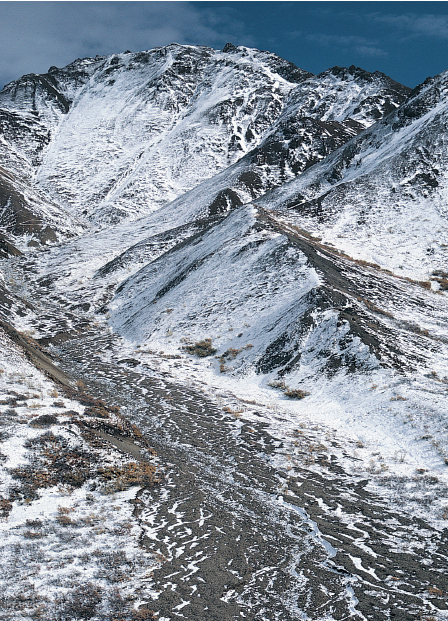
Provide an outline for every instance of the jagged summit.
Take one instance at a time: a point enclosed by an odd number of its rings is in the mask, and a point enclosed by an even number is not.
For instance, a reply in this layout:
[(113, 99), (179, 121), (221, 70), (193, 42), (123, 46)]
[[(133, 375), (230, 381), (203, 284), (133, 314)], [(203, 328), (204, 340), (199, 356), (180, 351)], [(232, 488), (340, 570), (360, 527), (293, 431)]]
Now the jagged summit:
[[(334, 67), (316, 76), (309, 78), (306, 82), (296, 89), (295, 93), (305, 115), (324, 120), (346, 121), (350, 119), (361, 124), (363, 127), (367, 127), (397, 108), (409, 96), (411, 89), (396, 82), (384, 74), (377, 72), (371, 73), (351, 65), (349, 68)], [(338, 98), (337, 93), (342, 93)]]
[(223, 53), (229, 53), (238, 52), (239, 48), (230, 42), (226, 43), (222, 50)]
[(46, 148), (31, 155), (40, 162), (31, 169), (35, 184), (63, 207), (99, 225), (153, 211), (231, 164), (259, 143), (280, 113), (291, 89), (310, 74), (270, 53), (243, 48), (227, 53), (205, 47), (172, 45), (140, 53), (128, 53), (78, 60), (62, 69), (53, 68), (44, 76), (27, 76), (6, 86), (0, 94), (0, 108), (18, 114), (33, 114), (45, 134)]

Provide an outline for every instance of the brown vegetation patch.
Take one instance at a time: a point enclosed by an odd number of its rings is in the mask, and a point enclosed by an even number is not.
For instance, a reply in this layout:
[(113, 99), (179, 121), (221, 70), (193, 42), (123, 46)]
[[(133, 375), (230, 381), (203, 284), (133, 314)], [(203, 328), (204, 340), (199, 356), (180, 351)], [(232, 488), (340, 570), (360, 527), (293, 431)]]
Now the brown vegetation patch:
[(0, 499), (0, 517), (8, 519), (7, 518), (12, 509), (12, 502), (8, 499), (2, 499), (4, 498)]
[(58, 420), (56, 416), (48, 414), (44, 414), (44, 415), (38, 417), (29, 422), (29, 426), (39, 428), (46, 427), (57, 424)]
[(215, 354), (217, 350), (212, 346), (212, 339), (208, 338), (193, 344), (187, 344), (181, 348), (191, 354), (195, 355), (199, 357), (206, 357)]
[(272, 387), (281, 389), (285, 396), (291, 399), (302, 399), (305, 397), (310, 395), (310, 393), (301, 389), (288, 387), (285, 382), (279, 381), (273, 381), (268, 384), (271, 388)]
[(151, 487), (159, 481), (156, 477), (156, 467), (147, 463), (138, 463), (132, 462), (120, 467), (99, 468), (98, 472), (107, 483), (105, 485), (105, 490), (109, 493), (126, 490), (134, 486), (146, 487)]
[(223, 363), (226, 361), (232, 360), (236, 358), (238, 354), (247, 349), (250, 349), (254, 346), (250, 343), (238, 349), (236, 348), (230, 348), (225, 351), (219, 358), (220, 362)]
[(443, 291), (447, 291), (448, 289), (448, 273), (445, 272), (441, 270), (435, 270), (432, 275), (431, 279), (439, 283), (439, 288)]
[(309, 392), (299, 389), (295, 389), (287, 388), (284, 391), (285, 396), (286, 396), (291, 399), (302, 399), (310, 394)]
[(61, 484), (75, 488), (80, 486), (95, 474), (96, 466), (95, 455), (79, 447), (70, 447), (66, 439), (62, 436), (57, 436), (50, 431), (27, 441), (25, 447), (34, 451), (33, 459), (30, 465), (18, 467), (10, 470), (12, 477), (21, 482), (21, 489), (16, 489), (15, 493), (31, 498), (36, 498), (38, 488), (46, 488)]

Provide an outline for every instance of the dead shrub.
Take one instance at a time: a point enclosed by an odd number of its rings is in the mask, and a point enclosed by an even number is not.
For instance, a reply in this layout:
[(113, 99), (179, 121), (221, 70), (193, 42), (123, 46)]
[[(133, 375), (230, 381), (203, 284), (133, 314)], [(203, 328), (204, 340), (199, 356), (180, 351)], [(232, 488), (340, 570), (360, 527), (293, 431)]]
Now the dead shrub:
[(431, 283), (428, 281), (417, 281), (417, 284), (423, 288), (430, 290), (431, 288)]
[(182, 347), (183, 350), (193, 355), (200, 357), (205, 357), (210, 356), (216, 353), (217, 349), (212, 347), (212, 339), (207, 338), (201, 341), (197, 342), (193, 344), (188, 344)]
[(110, 414), (105, 407), (92, 406), (85, 408), (84, 415), (86, 416), (105, 419), (110, 418)]
[(92, 468), (95, 464), (95, 459), (92, 454), (78, 447), (69, 448), (68, 444), (64, 437), (56, 436), (53, 432), (49, 431), (41, 435), (26, 441), (24, 445), (27, 448), (37, 450), (31, 465), (20, 467), (10, 470), (11, 475), (16, 479), (20, 480), (30, 497), (35, 497), (35, 491), (40, 488), (47, 488), (59, 484), (64, 484), (73, 487), (79, 487), (93, 475)]
[(59, 506), (58, 509), (58, 514), (56, 518), (56, 520), (60, 525), (65, 526), (73, 525), (74, 521), (69, 517), (69, 514), (74, 510), (66, 507)]
[(60, 525), (65, 526), (73, 525), (74, 522), (73, 521), (69, 516), (65, 515), (59, 515), (61, 516), (57, 516), (56, 520)]
[(310, 393), (301, 389), (297, 388), (291, 388), (286, 385), (284, 381), (273, 381), (268, 384), (271, 388), (272, 387), (281, 389), (285, 396), (291, 399), (302, 399), (310, 394)]
[(142, 607), (137, 610), (133, 612), (133, 620), (138, 621), (151, 621), (156, 619), (155, 613), (147, 608), (143, 607)]
[(222, 362), (235, 359), (238, 354), (242, 351), (242, 348), (238, 349), (234, 348), (230, 348), (224, 352), (220, 358), (221, 363)]
[(389, 399), (391, 400), (389, 401), (406, 401), (407, 399), (407, 398), (397, 394)]
[(111, 493), (115, 491), (122, 491), (134, 486), (149, 487), (157, 482), (155, 477), (156, 467), (147, 463), (140, 463), (132, 462), (120, 467), (115, 467), (101, 468), (98, 472), (108, 483), (105, 487), (106, 491)]
[(49, 414), (44, 414), (32, 420), (29, 424), (32, 427), (46, 427), (57, 424), (58, 420), (56, 416)]
[(6, 499), (0, 499), (0, 517), (5, 518), (7, 518), (12, 509), (12, 503), (10, 500)]
[(285, 396), (286, 396), (291, 399), (302, 399), (310, 394), (309, 392), (299, 389), (293, 389), (287, 388), (284, 392)]
[(238, 349), (236, 348), (230, 348), (225, 351), (219, 358), (220, 364), (220, 372), (224, 372), (228, 370), (227, 369), (224, 364), (227, 361), (234, 360), (238, 355), (238, 354), (247, 349), (250, 349), (254, 346), (250, 343)]
[(37, 531), (27, 531), (23, 533), (23, 538), (31, 540), (44, 538), (42, 537), (44, 536), (41, 532)]
[(96, 615), (96, 608), (102, 599), (102, 591), (101, 587), (90, 582), (81, 585), (66, 595), (62, 596), (57, 602), (60, 612), (58, 616), (58, 621), (70, 621), (74, 619), (90, 619)]
[(275, 388), (285, 389), (286, 387), (286, 386), (285, 382), (276, 380), (268, 383), (268, 386)]

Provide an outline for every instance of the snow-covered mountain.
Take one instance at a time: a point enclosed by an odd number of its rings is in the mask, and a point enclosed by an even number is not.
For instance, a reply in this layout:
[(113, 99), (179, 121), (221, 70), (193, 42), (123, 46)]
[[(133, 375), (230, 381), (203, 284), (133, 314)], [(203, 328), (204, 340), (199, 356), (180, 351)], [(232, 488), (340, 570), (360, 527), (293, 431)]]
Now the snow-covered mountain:
[[(315, 581), (318, 599), (298, 599), (290, 587), (285, 595), (270, 583), (263, 620), (279, 596), (278, 619), (314, 615), (322, 594), (335, 590), (335, 575), (344, 585), (328, 599), (325, 617), (388, 621), (392, 608), (405, 616), (418, 608), (402, 595), (419, 593), (419, 613), (444, 620), (440, 572), (420, 551), (430, 526), (442, 542), (432, 555), (443, 560), (448, 510), (437, 495), (447, 489), (448, 239), (447, 212), (448, 71), (411, 90), (379, 72), (336, 67), (315, 76), (270, 53), (227, 44), (223, 50), (173, 44), (162, 49), (77, 60), (63, 68), (51, 67), (46, 75), (25, 75), (0, 91), (0, 329), (31, 337), (33, 350), (53, 359), (82, 387), (85, 379), (103, 399), (103, 391), (119, 403), (132, 423), (141, 423), (173, 458), (167, 488), (156, 500), (148, 494), (146, 509), (134, 509), (146, 542), (166, 567), (166, 602), (157, 604), (171, 619), (176, 588), (178, 617), (197, 618), (167, 555), (177, 554), (184, 571), (184, 546), (171, 548), (171, 521), (201, 525), (209, 499), (226, 502), (232, 488), (230, 516), (239, 515), (243, 477), (249, 491), (245, 521), (253, 531), (255, 489), (263, 506), (280, 505), (299, 560), (289, 561), (287, 570), (307, 593)], [(318, 573), (301, 573), (303, 532), (292, 529), (291, 516), (303, 523), (325, 560), (313, 559)], [(22, 401), (16, 389), (17, 370), (3, 363), (4, 414), (23, 424), (8, 404)], [(189, 501), (197, 480), (175, 479), (188, 452), (187, 477), (213, 470), (214, 484)], [(400, 492), (400, 520), (392, 519), (390, 540), (384, 543), (385, 505), (395, 506), (397, 488)], [(207, 581), (221, 561), (204, 574), (197, 611), (216, 603)], [(422, 519), (417, 542), (391, 556), (399, 523), (407, 546), (415, 534), (416, 516)], [(290, 503), (296, 470), (301, 472), (303, 497)], [(373, 514), (365, 491), (366, 481), (382, 500)], [(362, 539), (338, 539), (341, 527), (366, 533)], [(178, 491), (187, 489), (188, 519), (179, 510)], [(262, 552), (260, 566), (271, 582), (270, 552)], [(207, 536), (191, 543), (212, 559)], [(260, 549), (257, 544), (237, 543), (248, 567), (247, 549)], [(242, 441), (242, 451), (228, 452), (229, 437)], [(310, 496), (308, 485), (312, 468), (320, 481)], [(222, 442), (223, 455), (213, 457), (208, 444)], [(224, 597), (246, 604), (232, 588)], [(266, 497), (253, 472), (264, 482), (269, 469)], [(101, 407), (93, 431), (103, 430)], [(321, 493), (331, 479), (334, 497)], [(280, 520), (274, 511), (275, 548)], [(357, 527), (362, 497), (363, 531)], [(372, 591), (372, 580), (381, 581), (381, 592)], [(332, 525), (327, 543), (320, 530)], [(437, 489), (429, 498), (425, 482)], [(164, 514), (167, 497), (174, 503)]]
[(269, 53), (226, 45), (222, 53), (203, 47), (173, 45), (137, 54), (127, 53), (106, 57), (76, 61), (63, 69), (51, 68), (45, 76), (27, 76), (6, 86), (0, 96), (0, 107), (10, 111), (36, 114), (50, 137), (44, 152), (31, 154), (35, 160), (41, 156), (35, 173), (37, 185), (62, 205), (101, 224), (131, 215), (151, 212), (230, 164), (258, 143), (280, 113), (291, 89), (310, 74)]
[[(81, 235), (81, 216), (90, 229), (85, 244), (66, 244), (62, 253), (56, 249), (47, 264), (53, 278), (76, 290), (80, 272), (93, 277), (88, 306), (112, 314), (112, 326), (135, 341), (172, 336), (179, 347), (182, 338), (200, 339), (207, 331), (226, 350), (236, 349), (242, 337), (254, 346), (245, 351), (242, 367), (284, 374), (302, 367), (308, 342), (320, 342), (319, 369), (337, 366), (356, 368), (382, 363), (408, 366), (405, 349), (387, 343), (391, 327), (382, 325), (387, 306), (366, 295), (361, 282), (357, 292), (331, 281), (328, 274), (358, 270), (353, 262), (341, 268), (330, 244), (356, 259), (403, 271), (397, 274), (428, 279), (428, 265), (432, 267), (433, 289), (444, 287), (443, 256), (443, 214), (428, 218), (437, 185), (434, 158), (443, 166), (443, 75), (412, 91), (378, 72), (372, 74), (355, 67), (330, 69), (316, 77), (269, 53), (228, 44), (223, 51), (174, 44), (162, 49), (79, 60), (62, 69), (52, 67), (45, 76), (27, 76), (6, 86), (0, 94), (4, 172), (2, 229), (23, 251), (33, 232), (40, 243), (55, 242), (58, 235)], [(411, 179), (430, 206), (423, 212), (407, 189)], [(368, 317), (373, 307), (383, 309), (379, 327), (372, 329)], [(223, 336), (220, 325), (238, 323), (235, 335)], [(417, 171), (429, 163), (431, 172), (404, 176), (403, 167)], [(251, 331), (243, 318), (255, 313), (258, 321)], [(435, 137), (440, 145), (430, 157), (427, 146)], [(307, 231), (325, 238), (326, 245), (311, 236), (305, 244)], [(427, 250), (428, 235), (439, 250)], [(351, 319), (341, 307), (353, 305)], [(304, 283), (295, 284), (296, 267)], [(316, 252), (327, 257), (325, 261), (313, 259)], [(330, 330), (328, 312), (336, 323)], [(418, 226), (420, 235), (409, 234)], [(106, 306), (118, 286), (113, 302)], [(67, 272), (67, 258), (73, 267)]]
[[(272, 54), (228, 44), (221, 53), (208, 48), (174, 45), (136, 54), (127, 53), (76, 61), (62, 69), (51, 67), (46, 75), (29, 75), (7, 85), (0, 94), (0, 121), (4, 143), (2, 164), (15, 173), (19, 171), (31, 180), (34, 188), (47, 194), (50, 201), (97, 226), (152, 212), (209, 179), (221, 189), (210, 199), (209, 213), (220, 212), (235, 204), (241, 204), (292, 178), (345, 142), (383, 113), (399, 105), (405, 99), (408, 90), (382, 75), (337, 68), (315, 77)], [(234, 181), (232, 187), (215, 177), (221, 171), (227, 171), (223, 177)], [(228, 167), (244, 158), (236, 174)]]
[[(62, 69), (52, 68), (43, 76), (28, 75), (6, 86), (1, 93), (3, 232), (23, 251), (28, 243), (55, 242), (59, 235), (78, 237), (74, 243), (53, 251), (47, 267), (54, 277), (72, 288), (82, 272), (93, 277), (89, 305), (104, 312), (118, 284), (110, 309), (115, 328), (135, 341), (171, 334), (179, 347), (181, 337), (200, 338), (209, 324), (238, 323), (237, 333), (259, 344), (244, 353), (244, 366), (285, 373), (285, 368), (299, 370), (308, 341), (322, 340), (322, 369), (335, 359), (335, 346), (342, 365), (358, 368), (358, 345), (367, 348), (365, 356), (406, 365), (404, 350), (385, 346), (390, 327), (372, 330), (359, 303), (350, 321), (340, 308), (361, 298), (361, 287), (355, 296), (346, 285), (338, 288), (328, 277), (338, 259), (329, 243), (348, 255), (428, 281), (430, 266), (434, 289), (444, 287), (443, 140), (444, 74), (413, 92), (378, 72), (372, 74), (355, 67), (330, 69), (316, 77), (269, 53), (228, 44), (222, 51), (176, 44), (146, 52), (78, 60)], [(223, 337), (219, 328), (208, 331), (226, 350), (238, 347), (233, 335)], [(256, 312), (258, 320), (252, 332), (242, 328), (242, 317)], [(82, 231), (81, 217), (88, 228), (85, 251), (77, 239)], [(330, 332), (320, 332), (330, 311), (336, 322)], [(306, 246), (306, 231), (325, 238), (323, 247), (316, 237)], [(295, 266), (303, 278), (303, 289), (295, 285)], [(327, 263), (312, 259), (315, 253), (326, 253)], [(73, 267), (68, 273), (65, 265), (69, 256)], [(339, 323), (352, 334), (339, 333)], [(166, 304), (176, 310), (163, 314)], [(211, 289), (200, 285), (211, 280)]]

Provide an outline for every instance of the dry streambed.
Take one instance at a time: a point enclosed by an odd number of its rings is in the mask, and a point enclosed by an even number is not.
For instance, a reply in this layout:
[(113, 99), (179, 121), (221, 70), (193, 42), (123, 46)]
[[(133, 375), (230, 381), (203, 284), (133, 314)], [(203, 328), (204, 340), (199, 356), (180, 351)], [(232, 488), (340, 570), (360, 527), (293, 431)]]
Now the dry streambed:
[[(161, 619), (320, 619), (448, 619), (448, 585), (446, 575), (447, 531), (439, 531), (404, 508), (394, 510), (385, 499), (366, 490), (367, 478), (347, 474), (340, 464), (341, 449), (334, 439), (322, 445), (311, 430), (297, 429), (295, 438), (275, 438), (266, 423), (262, 406), (246, 407), (246, 414), (221, 405), (196, 389), (174, 382), (168, 373), (159, 370), (156, 359), (146, 365), (120, 356), (120, 347), (109, 334), (94, 333), (66, 342), (57, 350), (66, 364), (82, 372), (91, 393), (114, 399), (151, 442), (166, 464), (165, 485), (145, 491), (140, 497), (139, 518), (142, 529), (141, 543), (162, 562), (154, 572), (154, 607)], [(415, 473), (405, 482), (434, 489), (434, 495), (447, 493), (434, 481), (425, 481), (423, 473)], [(389, 476), (388, 485), (398, 490), (404, 482)]]

